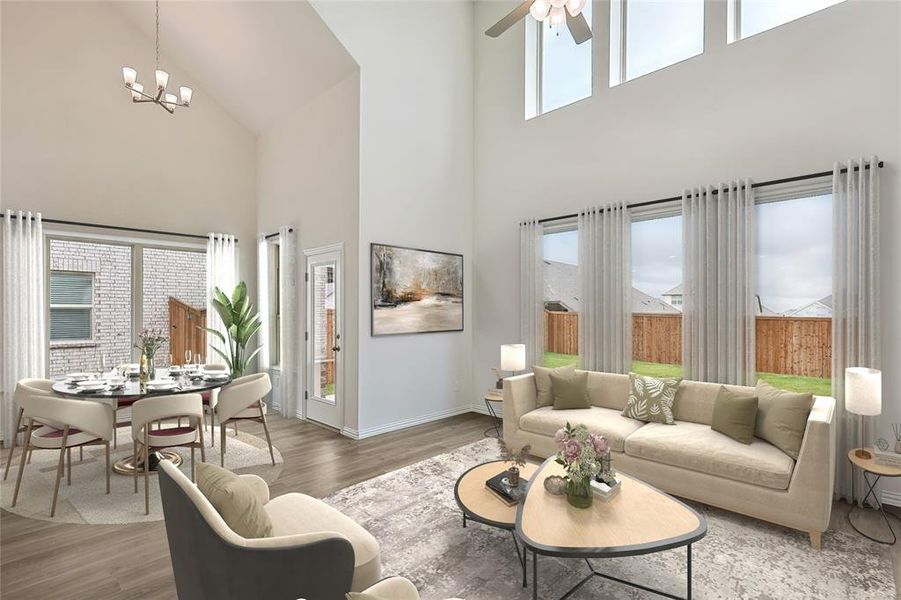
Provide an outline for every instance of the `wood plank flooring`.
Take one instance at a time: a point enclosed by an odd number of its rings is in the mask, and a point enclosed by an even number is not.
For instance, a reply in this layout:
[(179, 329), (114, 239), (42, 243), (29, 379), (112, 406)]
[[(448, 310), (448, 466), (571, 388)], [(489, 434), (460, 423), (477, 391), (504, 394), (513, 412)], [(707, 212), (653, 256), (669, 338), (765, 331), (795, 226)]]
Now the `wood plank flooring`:
[[(0, 595), (4, 600), (103, 599), (174, 599), (176, 594), (163, 522), (125, 525), (74, 525), (28, 519), (3, 511), (0, 515)], [(352, 440), (317, 426), (296, 420), (269, 418), (273, 442), (284, 458), (284, 470), (270, 488), (273, 496), (296, 491), (320, 497), (353, 484), (425, 459), (481, 439), (491, 420), (487, 416), (470, 413), (359, 441)], [(247, 423), (242, 429), (259, 436), (263, 435), (261, 425)]]

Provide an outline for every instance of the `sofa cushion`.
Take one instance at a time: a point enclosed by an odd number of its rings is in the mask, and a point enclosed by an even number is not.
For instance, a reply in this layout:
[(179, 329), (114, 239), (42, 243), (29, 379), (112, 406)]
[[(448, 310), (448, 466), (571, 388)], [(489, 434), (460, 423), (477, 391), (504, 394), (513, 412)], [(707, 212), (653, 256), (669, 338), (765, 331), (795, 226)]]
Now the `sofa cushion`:
[(673, 403), (682, 378), (671, 377), (658, 378), (629, 372), (630, 384), (629, 400), (622, 413), (625, 416), (643, 421), (670, 424), (674, 424), (673, 409)]
[(575, 409), (586, 409), (590, 407), (587, 391), (587, 382), (588, 374), (584, 372), (580, 372), (569, 375), (553, 373), (550, 374), (553, 398), (553, 407), (556, 410)]
[(543, 407), (530, 412), (522, 416), (520, 420), (520, 429), (533, 433), (553, 437), (558, 430), (565, 427), (567, 421), (573, 425), (583, 424), (593, 433), (604, 435), (613, 451), (623, 452), (625, 439), (631, 434), (643, 426), (642, 422), (624, 417), (616, 410), (592, 406), (588, 409), (554, 410), (550, 407)]
[(552, 386), (550, 377), (550, 373), (563, 374), (570, 376), (575, 373), (575, 365), (566, 365), (561, 367), (553, 368), (544, 367), (535, 365), (533, 368), (534, 377), (536, 388), (536, 403), (538, 407), (552, 405), (554, 402), (552, 391)]
[[(675, 421), (686, 421), (711, 425), (714, 405), (722, 384), (716, 383), (683, 380), (680, 385), (675, 398), (673, 412)], [(755, 387), (732, 385), (724, 385), (729, 390), (744, 396), (756, 396)]]
[(273, 525), (260, 500), (260, 496), (251, 484), (241, 479), (238, 475), (218, 466), (202, 461), (196, 464), (197, 487), (219, 513), (233, 531), (244, 538), (264, 538), (272, 535)]
[(629, 395), (629, 375), (588, 371), (588, 391), (590, 403), (594, 406), (613, 409), (621, 411), (626, 405)]
[(754, 435), (758, 400), (757, 396), (744, 395), (730, 390), (722, 385), (714, 406), (711, 429), (745, 444), (750, 444), (753, 440)]
[(787, 490), (795, 462), (774, 445), (756, 438), (748, 446), (713, 430), (707, 425), (677, 421), (674, 425), (648, 424), (630, 435), (625, 442), (625, 453), (631, 456), (770, 488)]
[(793, 458), (798, 458), (809, 415), (814, 402), (812, 393), (796, 393), (778, 389), (760, 379), (755, 390), (759, 400), (755, 435), (775, 445)]
[(370, 533), (350, 518), (322, 501), (300, 493), (288, 493), (272, 500), (263, 507), (271, 519), (273, 536), (284, 536), (296, 534), (323, 532), (334, 532), (344, 535), (350, 542), (354, 551), (355, 565), (351, 591), (360, 592), (381, 579), (380, 551), (378, 542)]

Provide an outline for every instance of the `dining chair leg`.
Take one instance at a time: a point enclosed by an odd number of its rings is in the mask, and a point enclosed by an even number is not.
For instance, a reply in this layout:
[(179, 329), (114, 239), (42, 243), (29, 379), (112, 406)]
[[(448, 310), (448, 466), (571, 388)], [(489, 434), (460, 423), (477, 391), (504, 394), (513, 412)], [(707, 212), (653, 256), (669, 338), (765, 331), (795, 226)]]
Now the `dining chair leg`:
[(221, 460), (220, 458), (221, 465), (224, 469), (224, 464), (226, 445), (226, 429), (227, 423), (220, 422), (220, 444), (221, 442), (220, 454)]
[(114, 411), (113, 426), (113, 448), (117, 450), (117, 411)]
[(67, 447), (66, 449), (67, 467), (67, 485), (71, 487), (71, 448)]
[(265, 413), (263, 409), (263, 401), (259, 399), (259, 405), (260, 415), (269, 450), (272, 463), (274, 467), (276, 463), (274, 457), (274, 453), (272, 444)]
[(69, 431), (69, 427), (67, 424), (64, 429), (58, 464), (50, 515), (51, 517), (55, 517), (55, 510), (57, 502), (59, 488), (63, 472), (65, 456), (68, 450), (67, 445)]
[(144, 453), (144, 473), (145, 495), (145, 515), (149, 515), (149, 454), (150, 450), (149, 443), (149, 431), (145, 430)]
[(110, 495), (110, 473), (111, 469), (110, 460), (110, 443), (107, 441), (105, 444), (106, 483), (106, 493)]
[(33, 427), (33, 419), (29, 418), (29, 422), (26, 433), (25, 439), (25, 443), (21, 457), (19, 469), (17, 475), (15, 488), (11, 506), (15, 507), (26, 463), (26, 457), (29, 452), (31, 435)]
[(34, 448), (33, 447), (29, 450), (28, 455), (28, 461), (27, 459), (28, 464), (31, 464), (33, 455)]
[(139, 440), (133, 440), (133, 461), (132, 463), (133, 467), (134, 493), (138, 493), (138, 480), (137, 476), (139, 467), (138, 458), (138, 450)]
[[(198, 429), (199, 429), (199, 435), (201, 459), (202, 462), (206, 462), (205, 455), (205, 451), (204, 428), (202, 422), (201, 425)], [(205, 420), (201, 417), (201, 422)]]
[(24, 409), (20, 407), (18, 413), (14, 434), (11, 441), (3, 478), (4, 482), (7, 479), (17, 439), (20, 432), (21, 424), (24, 412)]
[(82, 462), (83, 462), (84, 458), (83, 453), (83, 446), (79, 446), (79, 461)]
[(192, 483), (196, 483), (195, 474), (195, 465), (196, 447), (192, 445), (191, 448), (191, 479)]
[(237, 438), (238, 434), (238, 422), (236, 419), (234, 422), (234, 429), (235, 435)]

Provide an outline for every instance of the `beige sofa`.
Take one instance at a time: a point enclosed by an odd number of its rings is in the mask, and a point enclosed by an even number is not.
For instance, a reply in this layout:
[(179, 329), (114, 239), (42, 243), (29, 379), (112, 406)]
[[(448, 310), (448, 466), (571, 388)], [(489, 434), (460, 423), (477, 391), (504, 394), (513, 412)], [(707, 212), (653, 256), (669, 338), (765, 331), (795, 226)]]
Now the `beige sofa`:
[[(808, 420), (798, 460), (794, 460), (770, 443), (757, 438), (748, 446), (710, 429), (714, 402), (721, 385), (691, 381), (682, 381), (674, 403), (675, 425), (640, 422), (620, 415), (629, 395), (629, 375), (589, 372), (588, 385), (591, 407), (587, 409), (559, 410), (536, 406), (537, 393), (533, 373), (504, 379), (503, 427), (505, 441), (515, 448), (531, 443), (533, 455), (547, 457), (555, 454), (554, 433), (568, 422), (585, 424), (591, 431), (604, 435), (611, 445), (616, 469), (641, 479), (669, 493), (809, 533), (812, 546), (820, 548), (821, 533), (827, 529), (830, 519), (834, 481), (835, 449), (834, 398), (817, 396)], [(754, 388), (726, 387), (753, 392)]]

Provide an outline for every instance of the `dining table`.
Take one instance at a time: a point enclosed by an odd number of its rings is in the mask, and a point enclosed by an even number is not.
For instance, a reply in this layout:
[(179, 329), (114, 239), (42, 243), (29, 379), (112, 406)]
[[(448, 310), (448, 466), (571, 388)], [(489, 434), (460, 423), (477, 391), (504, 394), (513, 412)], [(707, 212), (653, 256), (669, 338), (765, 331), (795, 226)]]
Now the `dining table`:
[[(65, 396), (90, 401), (100, 402), (109, 405), (115, 416), (119, 409), (125, 408), (141, 399), (181, 394), (210, 392), (229, 384), (232, 380), (231, 374), (214, 378), (199, 370), (189, 371), (182, 369), (175, 372), (160, 368), (161, 376), (172, 380), (174, 386), (167, 389), (154, 389), (143, 382), (134, 374), (127, 375), (123, 384), (118, 386), (108, 384), (98, 390), (81, 390), (77, 383), (67, 376), (54, 382), (51, 389), (56, 393)], [(112, 468), (113, 472), (122, 475), (133, 475), (136, 469), (143, 470), (143, 464), (140, 458), (136, 464), (132, 456), (128, 456), (115, 462)], [(171, 460), (177, 467), (182, 461), (181, 455), (174, 451), (164, 449), (151, 454), (150, 470), (155, 471), (159, 460), (166, 459)], [(131, 424), (115, 422), (114, 426)], [(98, 379), (104, 378), (93, 376)]]

